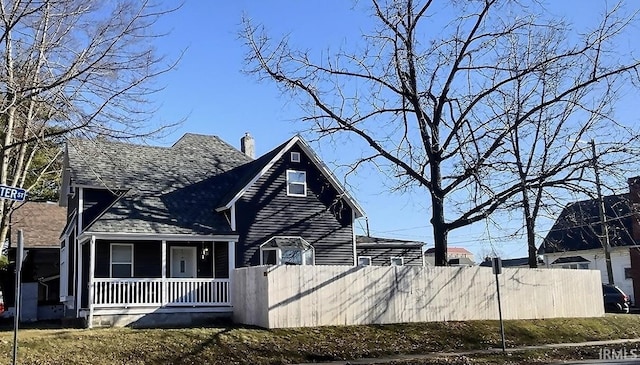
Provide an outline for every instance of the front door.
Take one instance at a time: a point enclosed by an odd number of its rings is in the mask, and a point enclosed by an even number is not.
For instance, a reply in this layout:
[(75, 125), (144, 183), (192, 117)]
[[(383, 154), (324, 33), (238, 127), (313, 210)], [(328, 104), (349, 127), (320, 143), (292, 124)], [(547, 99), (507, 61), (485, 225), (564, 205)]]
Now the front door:
[(171, 247), (171, 270), (170, 275), (174, 278), (196, 278), (196, 247)]

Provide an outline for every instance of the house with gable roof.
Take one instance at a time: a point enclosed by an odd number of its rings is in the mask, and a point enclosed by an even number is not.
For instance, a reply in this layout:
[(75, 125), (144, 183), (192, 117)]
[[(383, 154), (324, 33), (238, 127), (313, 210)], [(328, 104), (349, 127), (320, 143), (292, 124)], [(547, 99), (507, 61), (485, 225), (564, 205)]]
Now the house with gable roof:
[[(606, 235), (599, 216), (599, 203), (596, 198), (570, 203), (565, 207), (546, 236), (538, 251), (543, 257), (546, 268), (581, 269), (600, 270), (602, 283), (609, 282), (604, 246), (601, 238)], [(627, 193), (603, 196), (604, 213), (608, 237), (610, 257), (614, 284), (618, 286), (631, 297), (632, 302), (637, 306), (637, 301), (640, 296), (640, 213), (640, 177), (628, 178), (629, 192)]]
[(253, 148), (251, 136), (243, 137), (241, 152), (215, 136), (186, 134), (171, 147), (155, 147), (100, 140), (70, 139), (67, 143), (64, 158), (65, 165), (60, 204), (67, 207), (67, 223), (61, 237), (60, 265), (61, 269), (60, 298), (71, 317), (84, 318), (88, 325), (148, 325), (187, 323), (231, 313), (234, 300), (243, 298), (231, 298), (230, 282), (234, 268), (259, 265), (356, 265), (354, 220), (363, 216), (363, 210), (302, 138), (296, 136), (256, 159), (249, 155)]

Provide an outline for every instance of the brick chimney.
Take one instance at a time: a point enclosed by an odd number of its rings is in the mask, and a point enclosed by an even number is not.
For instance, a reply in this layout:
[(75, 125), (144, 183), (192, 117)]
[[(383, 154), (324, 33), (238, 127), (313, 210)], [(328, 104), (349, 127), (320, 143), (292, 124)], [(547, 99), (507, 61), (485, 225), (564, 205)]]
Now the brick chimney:
[(640, 176), (628, 178), (629, 192), (629, 197), (632, 207), (633, 212), (632, 219), (632, 236), (635, 241), (640, 245)]
[(253, 137), (247, 132), (241, 139), (241, 151), (251, 158), (255, 158), (255, 143)]

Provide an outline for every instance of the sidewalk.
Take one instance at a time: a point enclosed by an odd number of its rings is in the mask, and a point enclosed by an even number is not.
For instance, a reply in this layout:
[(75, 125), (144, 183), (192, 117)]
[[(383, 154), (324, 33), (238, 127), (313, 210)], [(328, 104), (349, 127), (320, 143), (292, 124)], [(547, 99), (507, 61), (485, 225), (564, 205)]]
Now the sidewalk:
[[(327, 362), (303, 363), (296, 365), (345, 365), (368, 364), (383, 364), (401, 360), (426, 360), (436, 358), (461, 356), (479, 354), (489, 354), (502, 352), (502, 348), (491, 348), (493, 349), (462, 351), (460, 352), (438, 352), (426, 354), (399, 355), (377, 358), (365, 358), (350, 360), (344, 360)], [(624, 339), (614, 340), (594, 341), (574, 343), (566, 343), (552, 344), (507, 348), (507, 352), (517, 352), (521, 351), (560, 348), (573, 347), (584, 347), (629, 344), (630, 343), (640, 343), (640, 338)]]

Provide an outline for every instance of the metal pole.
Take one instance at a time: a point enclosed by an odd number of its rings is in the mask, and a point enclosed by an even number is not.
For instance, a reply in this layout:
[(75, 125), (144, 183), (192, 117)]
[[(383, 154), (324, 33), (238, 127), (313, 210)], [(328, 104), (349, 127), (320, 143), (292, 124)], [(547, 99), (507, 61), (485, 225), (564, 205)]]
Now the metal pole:
[(592, 151), (594, 172), (595, 174), (597, 197), (600, 223), (602, 227), (601, 243), (604, 249), (606, 266), (608, 279), (609, 284), (614, 284), (614, 280), (611, 260), (610, 251), (610, 243), (607, 223), (606, 220), (604, 202), (601, 190), (601, 185), (597, 160), (596, 144), (593, 138), (590, 142)]
[(19, 324), (20, 312), (21, 283), (21, 275), (23, 259), (24, 248), (23, 237), (23, 231), (18, 229), (18, 237), (16, 255), (16, 282), (14, 303), (15, 307), (14, 314), (14, 323), (13, 346), (13, 351), (12, 364), (15, 365), (17, 362), (18, 338), (17, 337)]
[(499, 281), (498, 274), (497, 271), (495, 275), (496, 281), (496, 285), (498, 304), (499, 315), (500, 327), (501, 335), (502, 347), (503, 353), (506, 352), (506, 344), (505, 339), (504, 326), (501, 307), (501, 303), (499, 285)]

